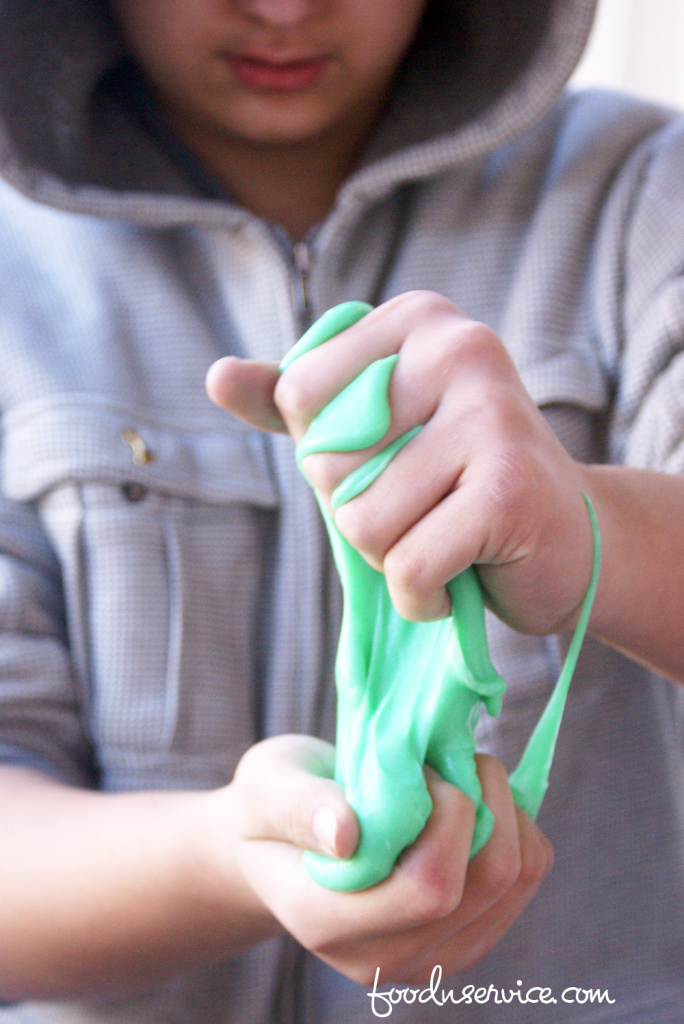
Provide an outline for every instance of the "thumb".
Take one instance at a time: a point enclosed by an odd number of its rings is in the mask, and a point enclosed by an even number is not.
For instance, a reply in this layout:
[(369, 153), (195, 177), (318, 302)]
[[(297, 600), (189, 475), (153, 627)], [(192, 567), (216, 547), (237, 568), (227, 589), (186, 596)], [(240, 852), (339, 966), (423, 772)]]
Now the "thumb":
[(212, 401), (245, 422), (261, 430), (273, 432), (286, 432), (286, 427), (273, 401), (273, 392), (280, 375), (278, 365), (230, 356), (219, 359), (210, 367), (206, 377), (206, 390)]
[(334, 767), (334, 746), (312, 737), (288, 735), (262, 741), (248, 750), (237, 767), (234, 780), (239, 811), (239, 829), (243, 839), (277, 840), (332, 857), (347, 858), (353, 854), (359, 842), (359, 826), (353, 810), (345, 799), (343, 790), (332, 778)]

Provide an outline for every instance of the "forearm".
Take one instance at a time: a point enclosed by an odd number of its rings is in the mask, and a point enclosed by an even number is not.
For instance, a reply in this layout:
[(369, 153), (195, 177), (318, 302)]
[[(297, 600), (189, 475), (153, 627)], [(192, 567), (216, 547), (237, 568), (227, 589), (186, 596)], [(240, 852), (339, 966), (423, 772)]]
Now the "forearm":
[(669, 677), (684, 682), (684, 477), (622, 467), (590, 466), (582, 468), (588, 493), (596, 509), (602, 534), (603, 554), (600, 582), (590, 626), (593, 635)]
[(64, 786), (35, 773), (7, 767), (0, 770), (0, 799), (3, 810), (3, 841), (0, 847), (0, 999), (69, 998), (96, 993), (112, 993), (150, 985), (173, 974), (215, 961), (279, 932), (280, 927), (247, 885), (234, 860), (230, 826), (231, 787), (215, 792), (153, 792), (118, 794), (93, 793)]

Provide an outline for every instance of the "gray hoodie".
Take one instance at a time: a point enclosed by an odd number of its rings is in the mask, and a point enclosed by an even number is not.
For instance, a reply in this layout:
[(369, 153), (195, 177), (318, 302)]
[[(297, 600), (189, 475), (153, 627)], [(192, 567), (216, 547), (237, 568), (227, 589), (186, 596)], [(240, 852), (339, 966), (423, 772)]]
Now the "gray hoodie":
[[(260, 737), (287, 731), (334, 735), (333, 661), (340, 597), (314, 502), (295, 467), (289, 438), (260, 436), (211, 406), (201, 384), (209, 363), (226, 352), (279, 361), (311, 317), (348, 298), (378, 302), (412, 288), (434, 288), (501, 333), (531, 394), (575, 457), (680, 472), (684, 464), (684, 127), (673, 113), (609, 94), (569, 95), (561, 92), (590, 30), (594, 0), (466, 0), (432, 3), (379, 129), (310, 246), (303, 250), (220, 194), (135, 92), (122, 44), (98, 0), (1, 0), (0, 10), (0, 191), (2, 482), (0, 615), (0, 755), (76, 784), (108, 790), (210, 787), (227, 783), (243, 750)], [(684, 923), (684, 768), (682, 691), (588, 640), (572, 687), (549, 790), (539, 821), (557, 850), (555, 867), (536, 899), (484, 963), (445, 988), (550, 989), (556, 1003), (498, 1005), (494, 994), (439, 1008), (434, 1000), (393, 1007), (396, 1022), (624, 1022), (664, 1024), (681, 1018)], [(285, 938), (132, 999), (73, 1005), (30, 1005), (0, 1010), (0, 1022), (134, 1024), (356, 1024), (374, 1019), (368, 996)], [(556, 677), (567, 639), (522, 637), (493, 619), (488, 623), (493, 660), (510, 685), (500, 719), (481, 722), (479, 744), (512, 767)]]

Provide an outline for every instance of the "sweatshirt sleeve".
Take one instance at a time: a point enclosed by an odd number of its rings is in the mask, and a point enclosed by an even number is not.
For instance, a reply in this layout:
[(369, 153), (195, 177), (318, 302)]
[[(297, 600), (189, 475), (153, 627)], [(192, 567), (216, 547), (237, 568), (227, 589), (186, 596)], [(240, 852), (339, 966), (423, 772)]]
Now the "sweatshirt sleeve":
[(80, 717), (77, 682), (69, 654), (64, 601), (59, 564), (43, 532), (33, 506), (1, 499), (0, 504), (0, 762), (38, 769), (72, 784), (91, 787), (94, 783), (91, 752)]
[(611, 437), (611, 460), (670, 473), (684, 472), (684, 119), (677, 118), (636, 156), (625, 177), (629, 180), (622, 196), (618, 185), (615, 207), (622, 207), (627, 227), (613, 258), (615, 285), (616, 341), (615, 398)]

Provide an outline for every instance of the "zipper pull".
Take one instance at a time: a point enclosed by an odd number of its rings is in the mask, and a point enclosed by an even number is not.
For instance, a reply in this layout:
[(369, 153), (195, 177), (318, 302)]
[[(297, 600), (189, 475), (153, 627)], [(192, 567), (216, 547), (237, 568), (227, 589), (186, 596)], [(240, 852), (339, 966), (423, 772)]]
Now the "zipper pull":
[(305, 322), (310, 321), (311, 313), (308, 288), (309, 279), (312, 269), (312, 263), (311, 252), (309, 246), (306, 242), (298, 242), (293, 244), (293, 259), (294, 267), (297, 273), (301, 291), (301, 304), (296, 302), (295, 309), (299, 306), (301, 311), (300, 318)]

